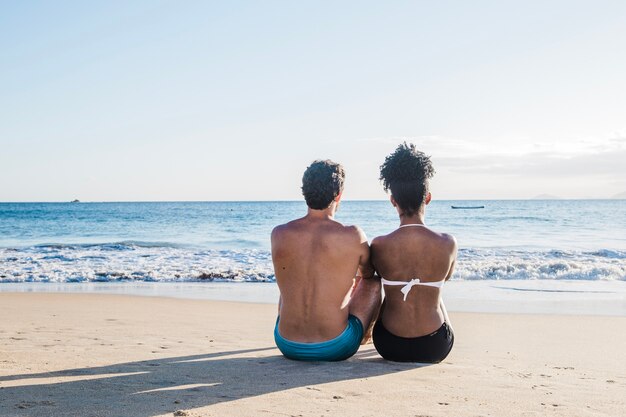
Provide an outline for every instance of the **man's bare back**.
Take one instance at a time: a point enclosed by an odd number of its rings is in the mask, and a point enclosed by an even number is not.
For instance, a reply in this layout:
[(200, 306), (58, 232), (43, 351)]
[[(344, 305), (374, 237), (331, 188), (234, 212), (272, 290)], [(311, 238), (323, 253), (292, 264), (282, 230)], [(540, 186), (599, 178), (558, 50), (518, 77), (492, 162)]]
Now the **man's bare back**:
[[(357, 226), (345, 226), (333, 219), (340, 202), (345, 174), (342, 165), (328, 160), (317, 160), (304, 170), (302, 192), (308, 207), (306, 216), (275, 228), (271, 235), (272, 255), (276, 279), (281, 295), (279, 303), (279, 316), (273, 333), (277, 346), (286, 357), (298, 360), (318, 360), (331, 361), (347, 359), (357, 351), (381, 303), (381, 283), (373, 278), (373, 269), (370, 263), (370, 249), (365, 235)], [(359, 269), (362, 278), (355, 281)]]
[(281, 301), (279, 314), (281, 318), (279, 330), (282, 335), (290, 340), (302, 342), (316, 342), (328, 340), (338, 335), (345, 329), (349, 312), (348, 303), (359, 267), (368, 279), (374, 274), (369, 264), (369, 247), (364, 233), (357, 226), (345, 226), (329, 217), (325, 212), (314, 212), (306, 216), (275, 228), (272, 234), (272, 256), (275, 268), (276, 279), (281, 293)]

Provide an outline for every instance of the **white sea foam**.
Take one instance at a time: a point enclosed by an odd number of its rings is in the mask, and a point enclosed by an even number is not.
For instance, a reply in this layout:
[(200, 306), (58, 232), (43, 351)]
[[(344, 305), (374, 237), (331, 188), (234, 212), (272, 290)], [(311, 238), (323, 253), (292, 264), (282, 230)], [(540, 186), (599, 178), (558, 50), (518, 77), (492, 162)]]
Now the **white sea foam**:
[(553, 280), (626, 280), (626, 251), (606, 250), (591, 252), (559, 251), (560, 250), (544, 251), (496, 250), (482, 250), (461, 249), (455, 275), (456, 279), (475, 280), (493, 279), (522, 280), (542, 279)]
[[(45, 245), (22, 248), (0, 248), (0, 282), (117, 282), (132, 281), (155, 282), (199, 282), (206, 281), (259, 282), (274, 281), (274, 277), (270, 254), (267, 250), (251, 249), (225, 250), (200, 250), (157, 242), (119, 242), (103, 244), (64, 245)], [(626, 251), (604, 249), (592, 252), (560, 251), (531, 251), (496, 249), (461, 249), (454, 277), (458, 280), (557, 280), (626, 281)]]
[(273, 272), (268, 252), (254, 249), (233, 251), (205, 250), (195, 250), (163, 245), (145, 245), (126, 242), (100, 245), (54, 245), (38, 246), (21, 249), (0, 249), (0, 282), (96, 282), (131, 281), (273, 281)]

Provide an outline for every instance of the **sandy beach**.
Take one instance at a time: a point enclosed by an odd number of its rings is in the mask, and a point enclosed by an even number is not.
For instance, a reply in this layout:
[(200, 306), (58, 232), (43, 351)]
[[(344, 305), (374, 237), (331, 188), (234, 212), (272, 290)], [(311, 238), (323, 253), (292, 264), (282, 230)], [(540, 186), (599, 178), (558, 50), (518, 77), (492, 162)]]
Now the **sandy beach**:
[(443, 364), (428, 366), (385, 362), (370, 345), (362, 346), (356, 356), (342, 363), (300, 363), (284, 359), (274, 345), (272, 335), (276, 306), (265, 304), (94, 294), (0, 293), (0, 416), (321, 416), (340, 415), (363, 416), (531, 416), (552, 415), (575, 416), (621, 416), (626, 411), (626, 362), (621, 359), (626, 341), (626, 317), (608, 316), (450, 313), (456, 334), (456, 346)]
[[(5, 1), (0, 4), (0, 287), (0, 417), (626, 417), (626, 117), (626, 1), (427, 2), (141, 1)], [(283, 336), (301, 341), (328, 339), (342, 329), (332, 322), (357, 276), (370, 279), (372, 267), (381, 282), (386, 329), (407, 336), (432, 335), (407, 342), (435, 350), (442, 301), (455, 337), (451, 351), (441, 364), (397, 363), (383, 359), (370, 341), (343, 362), (302, 362), (286, 359), (275, 345), (274, 332), (280, 298)], [(380, 299), (367, 289), (351, 292), (355, 315), (367, 327)], [(301, 348), (318, 354), (350, 340), (349, 331), (331, 343)]]

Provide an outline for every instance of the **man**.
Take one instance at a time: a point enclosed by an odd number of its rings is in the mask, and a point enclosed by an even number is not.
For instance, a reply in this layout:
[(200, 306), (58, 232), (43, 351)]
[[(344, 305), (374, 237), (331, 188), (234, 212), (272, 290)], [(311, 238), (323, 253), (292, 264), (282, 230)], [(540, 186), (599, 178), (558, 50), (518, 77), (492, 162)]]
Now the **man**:
[(279, 312), (274, 333), (276, 344), (285, 357), (298, 360), (335, 361), (347, 359), (357, 351), (381, 302), (381, 285), (379, 280), (373, 278), (374, 272), (370, 262), (369, 246), (365, 235), (361, 229), (355, 226), (345, 226), (333, 219), (342, 195), (345, 173), (341, 165), (328, 160), (318, 161), (312, 163), (305, 171), (302, 182), (302, 191), (309, 210), (305, 216), (275, 228), (271, 235), (272, 255), (276, 279), (280, 291)]

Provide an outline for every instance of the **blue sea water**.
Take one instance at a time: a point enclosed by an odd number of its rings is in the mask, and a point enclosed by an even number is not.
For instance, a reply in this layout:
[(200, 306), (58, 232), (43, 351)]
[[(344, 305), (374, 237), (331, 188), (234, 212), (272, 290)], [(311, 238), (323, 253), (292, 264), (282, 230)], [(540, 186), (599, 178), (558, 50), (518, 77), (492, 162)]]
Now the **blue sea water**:
[[(0, 203), (0, 282), (30, 282), (219, 281), (270, 281), (274, 279), (269, 250), (269, 235), (274, 226), (304, 215), (307, 209), (303, 202), (123, 202), (119, 203)], [(426, 223), (435, 230), (455, 234), (459, 244), (459, 258), (454, 278), (464, 280), (557, 280), (626, 281), (626, 200), (486, 200), (482, 201), (433, 201), (427, 208)], [(399, 223), (394, 209), (387, 201), (347, 201), (342, 203), (336, 219), (344, 223), (359, 225), (370, 238), (393, 231)], [(485, 205), (483, 210), (453, 210), (452, 205)]]

